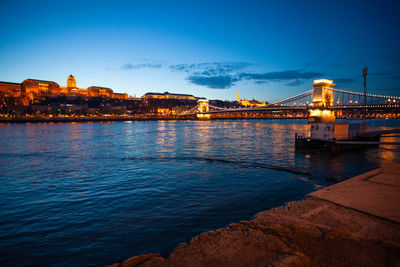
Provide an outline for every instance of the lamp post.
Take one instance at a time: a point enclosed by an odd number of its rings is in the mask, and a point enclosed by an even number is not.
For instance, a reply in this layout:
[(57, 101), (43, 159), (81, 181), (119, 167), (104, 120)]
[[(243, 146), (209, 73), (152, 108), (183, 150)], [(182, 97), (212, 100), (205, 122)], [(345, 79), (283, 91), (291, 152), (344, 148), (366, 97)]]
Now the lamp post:
[[(367, 88), (366, 85), (366, 78), (368, 73), (368, 69), (366, 66), (363, 70), (364, 84), (364, 101), (366, 101)], [(366, 105), (366, 102), (363, 103)]]
[(366, 66), (363, 70), (364, 84), (364, 103), (365, 107), (364, 112), (364, 117), (368, 116), (367, 115), (367, 111), (366, 104), (367, 106), (366, 99), (367, 91), (366, 82), (366, 78), (368, 73), (368, 69)]

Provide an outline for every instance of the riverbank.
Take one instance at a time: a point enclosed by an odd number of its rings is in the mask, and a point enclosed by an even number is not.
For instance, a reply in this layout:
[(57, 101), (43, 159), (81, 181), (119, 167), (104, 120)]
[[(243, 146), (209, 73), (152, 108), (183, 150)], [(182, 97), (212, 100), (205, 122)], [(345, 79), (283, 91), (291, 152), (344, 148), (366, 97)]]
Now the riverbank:
[(180, 244), (168, 258), (164, 258), (157, 254), (151, 254), (136, 256), (128, 259), (121, 263), (116, 263), (110, 266), (251, 266), (398, 266), (400, 262), (400, 188), (400, 164), (393, 164), (382, 169), (374, 170), (312, 193), (305, 200), (287, 203), (287, 205), (259, 213), (253, 220), (230, 224), (228, 227), (204, 233), (193, 238), (189, 244), (185, 243)]

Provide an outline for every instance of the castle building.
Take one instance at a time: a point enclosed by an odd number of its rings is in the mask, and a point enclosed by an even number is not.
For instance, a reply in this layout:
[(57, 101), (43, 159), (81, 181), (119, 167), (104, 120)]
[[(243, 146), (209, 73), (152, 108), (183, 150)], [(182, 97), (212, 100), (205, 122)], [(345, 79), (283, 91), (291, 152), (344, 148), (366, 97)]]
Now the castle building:
[(55, 95), (60, 94), (60, 87), (56, 82), (40, 80), (28, 79), (22, 82), (22, 92), (28, 93), (31, 96), (29, 97), (33, 99), (36, 97), (34, 96), (45, 95)]
[(254, 100), (240, 99), (240, 93), (239, 91), (237, 102), (240, 104), (238, 105), (249, 107), (261, 107), (266, 106), (266, 105), (265, 101), (261, 102), (258, 101), (253, 99)]
[(4, 82), (0, 82), (0, 96), (13, 96), (17, 94), (18, 93), (22, 92), (22, 87), (21, 83)]
[(29, 105), (29, 103), (37, 99), (40, 99), (46, 96), (56, 96), (60, 95), (71, 96), (96, 97), (123, 99), (129, 99), (127, 94), (114, 93), (112, 89), (103, 87), (93, 86), (86, 88), (81, 88), (77, 87), (77, 83), (75, 77), (71, 74), (67, 80), (67, 86), (60, 86), (57, 82), (50, 81), (31, 79), (27, 79), (20, 83), (0, 82), (0, 98), (15, 98), (21, 100), (22, 105)]
[(72, 74), (68, 77), (67, 82), (67, 88), (77, 88), (76, 81), (75, 77)]
[(4, 82), (0, 82), (0, 107), (2, 107), (6, 102), (11, 103), (13, 103), (13, 105), (28, 106), (30, 101), (29, 96), (30, 95), (22, 91), (22, 84), (20, 83)]

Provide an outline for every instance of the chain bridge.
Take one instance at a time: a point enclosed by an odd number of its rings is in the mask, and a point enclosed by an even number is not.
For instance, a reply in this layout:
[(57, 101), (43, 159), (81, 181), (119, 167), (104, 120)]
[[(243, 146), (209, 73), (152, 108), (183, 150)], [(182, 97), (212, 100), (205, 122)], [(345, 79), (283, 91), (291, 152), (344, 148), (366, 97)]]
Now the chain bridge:
[(282, 110), (302, 110), (306, 111), (312, 109), (347, 110), (345, 109), (358, 110), (372, 110), (376, 109), (383, 110), (400, 110), (400, 96), (391, 96), (367, 93), (353, 92), (334, 88), (334, 84), (333, 81), (324, 79), (314, 81), (312, 89), (297, 95), (264, 106), (255, 107), (223, 108), (211, 105), (207, 99), (198, 99), (198, 105), (181, 115), (196, 115), (200, 118), (209, 118), (211, 114), (218, 113), (243, 112), (277, 111)]

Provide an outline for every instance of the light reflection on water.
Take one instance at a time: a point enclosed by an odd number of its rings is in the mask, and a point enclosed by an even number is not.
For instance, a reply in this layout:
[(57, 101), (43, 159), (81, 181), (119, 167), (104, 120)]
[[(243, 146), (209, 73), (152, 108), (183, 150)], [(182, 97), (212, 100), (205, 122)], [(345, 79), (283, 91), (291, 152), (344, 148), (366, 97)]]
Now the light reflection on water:
[[(344, 178), (353, 176), (389, 162), (399, 160), (399, 146), (385, 145), (380, 147), (342, 153), (301, 154), (294, 151), (294, 132), (305, 135), (308, 128), (304, 121), (261, 121), (184, 121), (35, 124), (0, 124), (0, 191), (2, 198), (0, 202), (0, 265), (106, 265), (141, 253), (160, 252), (166, 255), (181, 242), (186, 241), (201, 232), (225, 226), (231, 222), (249, 219), (258, 212), (292, 200), (301, 199), (309, 192), (330, 184), (325, 178)], [(284, 167), (312, 172), (312, 177), (269, 169), (265, 165)], [(389, 127), (400, 123), (396, 122), (372, 121), (372, 125)], [(391, 141), (399, 141), (399, 137), (386, 137)]]

